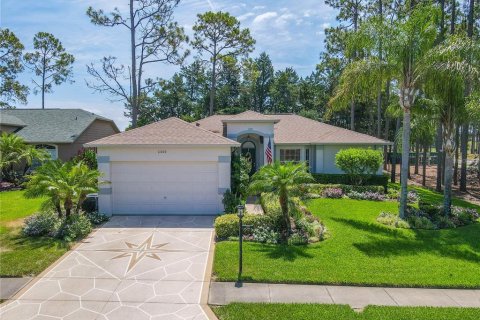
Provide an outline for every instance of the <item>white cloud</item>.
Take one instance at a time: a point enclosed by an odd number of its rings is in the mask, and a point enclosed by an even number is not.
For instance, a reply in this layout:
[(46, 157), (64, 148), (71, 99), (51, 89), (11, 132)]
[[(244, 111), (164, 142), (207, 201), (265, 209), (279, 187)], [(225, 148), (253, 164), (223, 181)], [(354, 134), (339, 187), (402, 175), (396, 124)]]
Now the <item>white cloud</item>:
[(259, 15), (255, 17), (252, 23), (252, 26), (255, 27), (261, 27), (268, 21), (278, 16), (277, 12), (271, 11)]
[(251, 12), (247, 12), (247, 13), (241, 15), (237, 17), (238, 20), (242, 22), (243, 21), (253, 16), (255, 16), (255, 13)]

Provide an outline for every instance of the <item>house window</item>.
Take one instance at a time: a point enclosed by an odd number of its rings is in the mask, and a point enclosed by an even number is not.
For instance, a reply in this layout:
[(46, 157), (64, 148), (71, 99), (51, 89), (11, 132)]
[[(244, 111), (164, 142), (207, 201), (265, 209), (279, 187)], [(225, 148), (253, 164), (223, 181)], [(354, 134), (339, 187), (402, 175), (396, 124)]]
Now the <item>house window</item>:
[(281, 149), (280, 152), (280, 161), (283, 162), (299, 162), (300, 160), (300, 149)]
[(50, 145), (43, 144), (39, 145), (36, 145), (35, 148), (45, 150), (48, 154), (49, 152), (51, 160), (57, 160), (58, 158), (58, 150), (56, 146), (54, 145)]

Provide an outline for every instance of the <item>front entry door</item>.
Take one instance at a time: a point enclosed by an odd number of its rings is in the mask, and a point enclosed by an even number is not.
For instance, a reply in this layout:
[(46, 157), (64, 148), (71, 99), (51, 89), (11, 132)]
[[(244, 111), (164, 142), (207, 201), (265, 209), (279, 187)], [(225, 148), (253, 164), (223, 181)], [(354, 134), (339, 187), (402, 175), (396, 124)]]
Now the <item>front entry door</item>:
[(241, 150), (242, 156), (243, 156), (249, 160), (251, 164), (251, 170), (250, 175), (253, 175), (256, 171), (256, 148), (255, 144), (251, 141), (246, 141), (242, 143)]

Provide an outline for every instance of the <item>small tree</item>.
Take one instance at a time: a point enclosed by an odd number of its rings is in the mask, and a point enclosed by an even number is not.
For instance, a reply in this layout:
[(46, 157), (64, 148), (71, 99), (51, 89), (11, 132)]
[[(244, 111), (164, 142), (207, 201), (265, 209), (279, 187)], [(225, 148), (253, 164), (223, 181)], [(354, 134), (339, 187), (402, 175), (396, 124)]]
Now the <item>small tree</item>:
[(198, 15), (198, 19), (193, 27), (194, 33), (194, 39), (192, 43), (193, 47), (199, 50), (200, 55), (204, 53), (209, 54), (209, 61), (212, 65), (210, 99), (210, 116), (214, 113), (215, 96), (217, 75), (217, 64), (219, 60), (225, 57), (235, 57), (246, 54), (253, 51), (255, 40), (251, 37), (249, 29), (240, 29), (240, 22), (233, 16), (226, 12), (210, 12)]
[(263, 192), (272, 193), (278, 196), (284, 222), (284, 232), (282, 232), (285, 241), (291, 233), (291, 227), (289, 211), (290, 194), (293, 189), (301, 184), (310, 182), (314, 180), (313, 176), (308, 172), (307, 165), (303, 162), (298, 164), (291, 162), (283, 164), (277, 161), (272, 164), (264, 166), (252, 176), (252, 181), (249, 188), (250, 194), (257, 194)]
[[(28, 170), (34, 160), (43, 161), (49, 158), (49, 154), (45, 150), (37, 149), (33, 146), (25, 143), (24, 139), (17, 135), (10, 133), (3, 132), (0, 138), (0, 167), (3, 179), (13, 182), (16, 179), (17, 171), (21, 170), (23, 174)], [(23, 164), (23, 170), (21, 167)]]
[(22, 63), (22, 52), (24, 47), (15, 34), (8, 29), (1, 29), (0, 32), (0, 108), (8, 108), (13, 107), (12, 103), (14, 104), (17, 102), (25, 104), (27, 101), (28, 87), (22, 84), (17, 80), (17, 76), (23, 71), (24, 67)]
[(232, 160), (232, 192), (238, 196), (241, 200), (245, 201), (248, 194), (248, 190), (250, 179), (249, 173), (250, 175), (252, 165), (250, 161), (246, 158), (240, 155), (234, 155)]
[(98, 190), (98, 180), (100, 173), (96, 170), (89, 169), (87, 165), (82, 162), (75, 164), (72, 161), (63, 163), (59, 160), (47, 162), (36, 170), (25, 185), (26, 186), (25, 197), (29, 198), (48, 197), (47, 201), (44, 203), (44, 207), (53, 206), (60, 218), (65, 214), (67, 218), (73, 212), (78, 213), (87, 195)]
[(352, 177), (352, 182), (357, 185), (361, 185), (363, 181), (363, 176), (368, 175), (375, 174), (383, 163), (383, 157), (381, 152), (376, 150), (356, 148), (342, 149), (336, 154), (335, 161), (336, 166)]
[(41, 91), (42, 99), (42, 109), (45, 109), (45, 93), (51, 93), (53, 85), (59, 85), (67, 81), (72, 82), (72, 66), (74, 62), (74, 56), (66, 52), (60, 41), (51, 34), (44, 32), (39, 32), (34, 36), (33, 43), (35, 51), (30, 53), (26, 53), (24, 57), (28, 67), (34, 72), (36, 76), (40, 77), (40, 82), (38, 82), (33, 79), (32, 80), (35, 86), (34, 92), (36, 94)]

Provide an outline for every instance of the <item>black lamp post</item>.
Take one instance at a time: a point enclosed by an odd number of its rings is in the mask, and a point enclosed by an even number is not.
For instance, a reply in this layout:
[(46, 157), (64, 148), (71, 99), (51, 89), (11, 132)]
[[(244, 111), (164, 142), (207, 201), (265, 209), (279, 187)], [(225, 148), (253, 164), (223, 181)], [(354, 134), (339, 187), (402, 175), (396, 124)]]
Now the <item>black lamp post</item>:
[(237, 215), (239, 218), (239, 266), (238, 279), (236, 285), (236, 287), (240, 287), (242, 286), (241, 279), (242, 274), (243, 256), (243, 219), (242, 221), (244, 214), (244, 206), (242, 205), (238, 205), (237, 208)]

